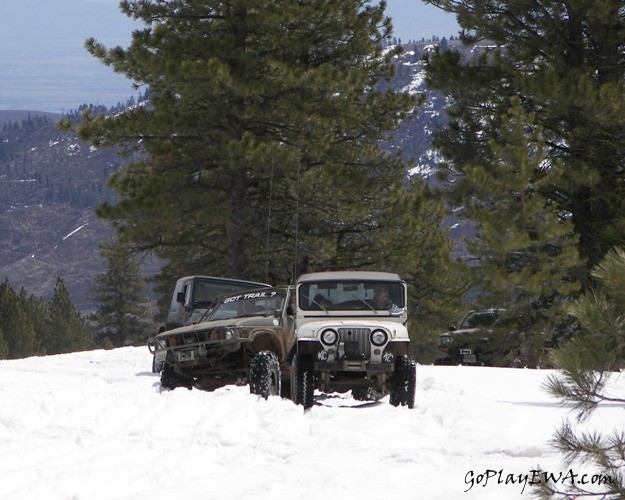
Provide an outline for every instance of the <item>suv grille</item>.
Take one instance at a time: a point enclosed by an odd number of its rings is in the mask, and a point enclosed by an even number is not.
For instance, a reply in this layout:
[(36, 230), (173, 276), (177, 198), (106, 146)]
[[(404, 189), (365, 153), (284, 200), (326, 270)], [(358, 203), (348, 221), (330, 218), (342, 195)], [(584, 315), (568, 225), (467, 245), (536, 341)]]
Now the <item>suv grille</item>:
[(371, 346), (369, 338), (370, 329), (366, 328), (338, 328), (339, 339), (339, 343), (344, 345), (345, 359), (361, 360), (370, 358), (371, 352)]

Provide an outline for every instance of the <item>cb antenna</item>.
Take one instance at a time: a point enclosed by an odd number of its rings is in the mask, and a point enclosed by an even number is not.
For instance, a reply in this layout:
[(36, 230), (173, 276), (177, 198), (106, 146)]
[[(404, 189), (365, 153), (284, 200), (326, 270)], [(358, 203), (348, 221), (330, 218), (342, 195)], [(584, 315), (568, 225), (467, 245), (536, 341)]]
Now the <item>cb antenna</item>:
[(300, 177), (301, 159), (298, 159), (297, 170), (296, 193), (296, 200), (295, 223), (295, 239), (294, 258), (294, 262), (292, 280), (292, 284), (294, 284), (296, 280), (297, 276), (298, 250), (299, 244), (299, 219), (300, 197)]

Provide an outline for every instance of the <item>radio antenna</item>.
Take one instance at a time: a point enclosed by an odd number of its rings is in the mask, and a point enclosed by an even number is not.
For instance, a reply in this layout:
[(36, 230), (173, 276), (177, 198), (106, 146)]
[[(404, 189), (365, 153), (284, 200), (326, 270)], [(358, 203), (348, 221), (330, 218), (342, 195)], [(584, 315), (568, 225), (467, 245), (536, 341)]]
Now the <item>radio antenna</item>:
[(269, 265), (269, 257), (270, 235), (270, 230), (272, 211), (272, 198), (273, 186), (274, 164), (274, 151), (272, 146), (271, 157), (270, 184), (269, 199), (268, 217), (267, 226), (266, 245), (266, 249), (265, 282), (268, 283), (269, 281), (268, 275)]
[(297, 172), (296, 197), (295, 229), (295, 239), (294, 258), (293, 275), (292, 280), (292, 284), (294, 284), (297, 278), (298, 254), (299, 240), (298, 242), (299, 232), (299, 225), (300, 191), (300, 175), (301, 159), (298, 159)]

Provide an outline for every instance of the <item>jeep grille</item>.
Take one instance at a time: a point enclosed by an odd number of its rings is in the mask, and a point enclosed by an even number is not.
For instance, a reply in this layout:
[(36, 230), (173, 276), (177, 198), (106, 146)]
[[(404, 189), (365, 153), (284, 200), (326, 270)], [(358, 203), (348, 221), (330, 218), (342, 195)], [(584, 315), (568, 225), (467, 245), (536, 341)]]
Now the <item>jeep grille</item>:
[(369, 338), (370, 329), (366, 328), (338, 328), (339, 339), (339, 343), (343, 345), (345, 359), (366, 359), (370, 358), (371, 352), (371, 346)]

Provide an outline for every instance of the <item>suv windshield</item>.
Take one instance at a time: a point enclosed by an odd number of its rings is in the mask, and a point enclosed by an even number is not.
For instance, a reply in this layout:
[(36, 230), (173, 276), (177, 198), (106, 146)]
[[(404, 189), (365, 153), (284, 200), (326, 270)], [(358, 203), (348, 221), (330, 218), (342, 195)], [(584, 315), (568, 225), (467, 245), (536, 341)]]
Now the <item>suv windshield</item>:
[(209, 280), (196, 279), (194, 283), (193, 288), (193, 295), (192, 302), (195, 307), (206, 307), (212, 303), (217, 296), (237, 292), (243, 289), (258, 289), (261, 284), (254, 283), (232, 282), (234, 283)]
[(219, 303), (213, 310), (208, 319), (210, 321), (216, 320), (231, 319), (249, 316), (266, 316), (273, 315), (276, 310), (282, 311), (287, 295), (287, 289), (266, 289), (266, 290), (251, 292), (244, 292), (234, 295), (230, 295), (220, 299)]
[(368, 281), (323, 281), (321, 282), (306, 282), (300, 285), (298, 293), (299, 308), (303, 310), (336, 310), (345, 311), (369, 309), (374, 310), (388, 310), (392, 308), (405, 308), (403, 284), (396, 282)]
[(468, 314), (462, 321), (459, 326), (458, 329), (469, 328), (490, 327), (494, 325), (498, 320), (498, 311), (490, 310), (491, 311), (476, 312)]

